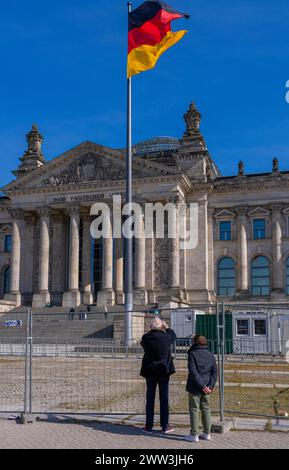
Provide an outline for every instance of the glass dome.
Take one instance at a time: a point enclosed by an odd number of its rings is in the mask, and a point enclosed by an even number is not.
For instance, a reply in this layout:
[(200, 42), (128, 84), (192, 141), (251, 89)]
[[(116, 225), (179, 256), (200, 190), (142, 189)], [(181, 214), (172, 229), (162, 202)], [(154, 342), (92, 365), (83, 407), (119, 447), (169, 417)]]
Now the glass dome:
[(180, 141), (178, 139), (170, 137), (158, 137), (142, 142), (133, 147), (135, 154), (140, 156), (148, 154), (153, 153), (176, 150), (181, 147)]

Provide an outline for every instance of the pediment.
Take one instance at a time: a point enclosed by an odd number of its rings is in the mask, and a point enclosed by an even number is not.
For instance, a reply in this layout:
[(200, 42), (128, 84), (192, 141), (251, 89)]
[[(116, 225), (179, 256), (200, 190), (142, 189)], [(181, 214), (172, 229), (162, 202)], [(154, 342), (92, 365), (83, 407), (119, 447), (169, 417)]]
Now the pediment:
[(224, 209), (215, 214), (215, 218), (219, 219), (220, 218), (226, 219), (226, 218), (230, 219), (236, 216), (236, 214), (234, 212)]
[(12, 229), (12, 225), (6, 224), (5, 224), (1, 226), (0, 224), (0, 233), (5, 233), (3, 234), (7, 233), (10, 234)]
[[(109, 181), (124, 180), (126, 171), (125, 167), (125, 163), (123, 159), (107, 157), (90, 151), (80, 157), (76, 158), (73, 162), (57, 171), (47, 175), (40, 183), (44, 186), (62, 186), (77, 183), (90, 183), (96, 181)], [(153, 173), (145, 168), (133, 168), (133, 176), (136, 178), (143, 178), (152, 176)]]
[(248, 216), (252, 217), (253, 216), (269, 216), (271, 212), (266, 209), (261, 207), (257, 207), (252, 210), (248, 212)]
[[(108, 148), (89, 142), (85, 142), (79, 146), (52, 160), (41, 167), (22, 177), (3, 188), (4, 192), (9, 190), (42, 189), (79, 184), (107, 181), (121, 181), (125, 179), (126, 169), (126, 163), (125, 154), (121, 151)], [(177, 171), (153, 162), (144, 161), (142, 158), (133, 156), (133, 178), (137, 179), (161, 176), (176, 175)]]

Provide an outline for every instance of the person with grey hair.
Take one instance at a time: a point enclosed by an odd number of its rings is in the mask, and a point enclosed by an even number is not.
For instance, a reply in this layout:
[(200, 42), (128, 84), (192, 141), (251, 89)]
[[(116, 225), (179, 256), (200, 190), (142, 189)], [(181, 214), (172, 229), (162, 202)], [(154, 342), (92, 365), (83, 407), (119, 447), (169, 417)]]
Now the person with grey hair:
[(176, 339), (176, 335), (174, 331), (168, 327), (166, 323), (157, 316), (150, 322), (150, 331), (142, 337), (141, 344), (144, 350), (144, 355), (140, 375), (146, 379), (147, 386), (146, 403), (146, 424), (143, 430), (149, 433), (153, 432), (154, 420), (154, 415), (155, 397), (157, 385), (159, 389), (160, 405), (160, 417), (162, 433), (167, 434), (173, 432), (174, 428), (169, 423), (169, 379), (171, 375), (175, 373), (175, 369), (171, 352), (171, 347)]

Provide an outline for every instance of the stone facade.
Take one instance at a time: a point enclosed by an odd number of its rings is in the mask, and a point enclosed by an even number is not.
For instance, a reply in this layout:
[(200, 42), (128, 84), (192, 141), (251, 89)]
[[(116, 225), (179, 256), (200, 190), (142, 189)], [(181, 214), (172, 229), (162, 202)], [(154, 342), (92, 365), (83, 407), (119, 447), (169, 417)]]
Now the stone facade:
[[(141, 239), (135, 241), (134, 297), (136, 305), (192, 304), (222, 300), (254, 302), (287, 302), (289, 292), (289, 171), (280, 171), (278, 160), (274, 159), (271, 173), (247, 174), (241, 161), (236, 176), (223, 177), (212, 159), (200, 130), (201, 116), (195, 105), (191, 104), (185, 117), (186, 128), (182, 139), (158, 138), (134, 146), (133, 171), (133, 197), (136, 202), (173, 202), (175, 206), (175, 220), (178, 227), (178, 201), (198, 204), (198, 243), (196, 248), (181, 250), (178, 240)], [(3, 195), (0, 199), (0, 300), (2, 311), (16, 305), (31, 305), (41, 307), (51, 303), (69, 308), (84, 304), (96, 303), (101, 306), (123, 305), (124, 299), (123, 240), (110, 238), (96, 243), (90, 238), (90, 225), (93, 219), (90, 215), (91, 204), (99, 201), (111, 204), (113, 194), (125, 196), (125, 151), (112, 149), (88, 141), (47, 163), (42, 153), (43, 138), (34, 124), (31, 131), (27, 136), (28, 149), (21, 158), (19, 168), (13, 172), (17, 179), (2, 188)], [(233, 263), (230, 268), (222, 268), (222, 262)], [(259, 261), (267, 266), (258, 266)]]

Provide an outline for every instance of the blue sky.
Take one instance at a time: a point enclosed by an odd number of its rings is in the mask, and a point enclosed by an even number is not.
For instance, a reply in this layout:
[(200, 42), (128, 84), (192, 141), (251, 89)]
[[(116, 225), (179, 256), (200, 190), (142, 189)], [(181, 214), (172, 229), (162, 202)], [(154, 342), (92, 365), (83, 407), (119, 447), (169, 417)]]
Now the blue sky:
[[(273, 157), (280, 157), (281, 169), (289, 169), (289, 105), (285, 100), (285, 85), (289, 77), (289, 0), (170, 0), (170, 4), (181, 10), (190, 12), (191, 20), (178, 20), (173, 23), (174, 30), (186, 27), (190, 32), (184, 39), (161, 58), (155, 70), (144, 73), (134, 79), (134, 107), (133, 139), (135, 143), (159, 135), (181, 136), (184, 130), (183, 115), (191, 101), (195, 101), (203, 115), (202, 131), (212, 156), (224, 175), (236, 174), (239, 159), (244, 160), (247, 172), (270, 171)], [(33, 122), (37, 122), (45, 138), (44, 151), (47, 161), (87, 139), (113, 147), (125, 147), (126, 93), (125, 73), (127, 33), (126, 29), (127, 13), (126, 1), (114, 0), (40, 0), (12, 0), (1, 3), (0, 34), (1, 73), (0, 78), (0, 187), (12, 179), (10, 170), (15, 169), (26, 147), (25, 135)], [(136, 1), (134, 8), (143, 2)]]

